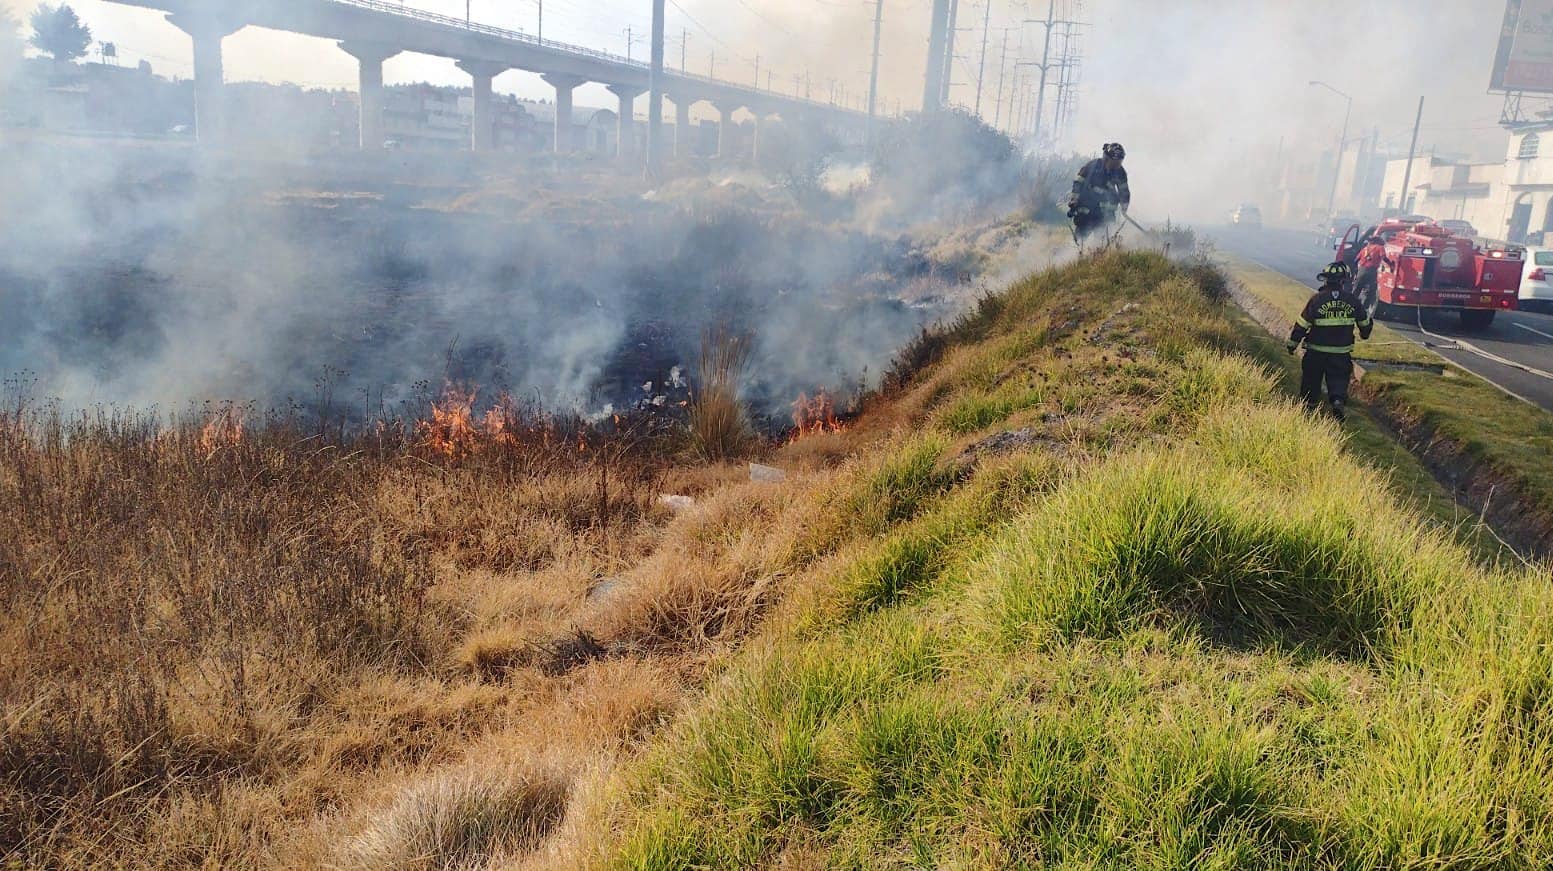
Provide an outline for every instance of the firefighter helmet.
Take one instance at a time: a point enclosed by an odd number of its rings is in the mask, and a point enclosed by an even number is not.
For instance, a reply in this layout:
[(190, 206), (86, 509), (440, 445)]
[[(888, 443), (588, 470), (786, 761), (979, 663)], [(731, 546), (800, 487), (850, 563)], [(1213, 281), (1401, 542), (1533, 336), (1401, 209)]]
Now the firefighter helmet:
[(1345, 261), (1334, 261), (1322, 270), (1318, 275), (1318, 279), (1324, 283), (1341, 282), (1351, 278), (1353, 274), (1351, 269)]
[(1103, 150), (1103, 156), (1108, 159), (1120, 160), (1124, 160), (1126, 156), (1125, 148), (1119, 143), (1109, 143), (1104, 145)]

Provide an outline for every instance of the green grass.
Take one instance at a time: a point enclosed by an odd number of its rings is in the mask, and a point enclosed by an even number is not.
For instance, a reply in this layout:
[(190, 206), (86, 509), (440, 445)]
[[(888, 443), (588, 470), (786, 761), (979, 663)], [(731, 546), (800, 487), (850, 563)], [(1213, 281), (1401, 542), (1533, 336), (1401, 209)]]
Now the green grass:
[[(1350, 445), (1355, 451), (1395, 473), (1398, 485), (1412, 494), (1428, 515), (1456, 526), (1463, 522), (1462, 512), (1448, 493), (1424, 480), (1430, 474), (1416, 461), (1409, 462), (1387, 427), (1377, 423), (1375, 415), (1411, 430), (1414, 439), (1447, 441), (1447, 454), (1434, 457), (1434, 462), (1448, 464), (1458, 473), (1476, 467), (1491, 472), (1502, 502), (1519, 501), (1530, 514), (1527, 522), (1545, 528), (1553, 523), (1553, 414), (1515, 398), (1420, 347), (1412, 345), (1423, 358), (1402, 360), (1386, 355), (1355, 354), (1362, 361), (1421, 362), (1442, 368), (1437, 372), (1372, 366), (1357, 392), (1362, 417), (1350, 427)], [(1305, 288), (1256, 264), (1232, 260), (1232, 274), (1254, 294), (1283, 310), (1295, 310)], [(1488, 551), (1503, 550), (1480, 529), (1465, 526), (1462, 533)], [(1374, 341), (1390, 341), (1387, 329), (1378, 324)], [(1297, 373), (1285, 380), (1291, 390), (1297, 383)]]
[[(1467, 548), (1401, 502), (1396, 482), (1355, 456), (1352, 439), (1292, 408), (1254, 343), (1234, 354), (1240, 321), (1156, 255), (1111, 254), (1030, 279), (959, 327), (951, 340), (964, 351), (918, 378), (935, 399), (929, 431), (869, 460), (831, 504), (865, 518), (849, 527), (868, 538), (824, 566), (804, 619), (771, 623), (762, 638), (731, 659), (704, 700), (679, 719), (626, 778), (612, 868), (1542, 868), (1553, 864), (1553, 599), (1546, 577), (1487, 567)], [(1022, 372), (1051, 386), (1015, 418), (1062, 413), (1075, 380), (1090, 386), (1059, 452), (1045, 443), (944, 477), (959, 434), (1001, 425), (998, 414), (962, 414)], [(1003, 335), (1076, 320), (1078, 324), (987, 377)], [(1087, 288), (1077, 300), (1050, 292), (1055, 287)], [(1140, 304), (1119, 320), (1120, 302)]]
[(1519, 484), (1521, 492), (1547, 517), (1553, 520), (1553, 414), (1510, 396), (1479, 379), (1453, 368), (1445, 376), (1429, 373), (1380, 371), (1365, 377), (1365, 394), (1370, 402), (1423, 425), (1460, 446), (1467, 459), (1488, 464), (1497, 473)]

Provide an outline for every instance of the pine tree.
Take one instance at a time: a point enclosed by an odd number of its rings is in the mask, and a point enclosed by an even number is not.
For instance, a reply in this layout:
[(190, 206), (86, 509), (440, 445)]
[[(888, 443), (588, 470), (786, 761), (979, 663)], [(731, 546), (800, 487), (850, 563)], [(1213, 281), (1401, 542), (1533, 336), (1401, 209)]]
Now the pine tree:
[(45, 4), (39, 7), (31, 17), (31, 24), (34, 32), (30, 42), (34, 47), (60, 61), (72, 61), (85, 55), (92, 42), (91, 30), (80, 21), (75, 11), (67, 4), (51, 6)]

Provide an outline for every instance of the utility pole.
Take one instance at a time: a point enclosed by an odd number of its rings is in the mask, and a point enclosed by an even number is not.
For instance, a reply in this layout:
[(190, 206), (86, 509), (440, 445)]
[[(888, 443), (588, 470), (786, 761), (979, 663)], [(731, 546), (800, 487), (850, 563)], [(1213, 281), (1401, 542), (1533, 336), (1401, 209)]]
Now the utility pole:
[(537, 0), (538, 10), (537, 35), (537, 40), (540, 45), (543, 45), (544, 2), (544, 0)]
[(1041, 125), (1044, 113), (1044, 105), (1050, 56), (1050, 48), (1055, 8), (1055, 0), (1048, 0), (1048, 14), (1044, 25), (1043, 51), (1038, 88), (1036, 119), (1033, 132), (1034, 137), (1038, 140), (1041, 134)]
[(977, 79), (974, 112), (978, 118), (981, 114), (981, 105), (987, 53), (990, 30), (990, 15), (992, 7), (992, 0), (985, 0), (984, 22), (983, 35)]
[(632, 58), (632, 47), (634, 42), (633, 27), (629, 25), (624, 28), (623, 32), (626, 38), (626, 43), (627, 53), (626, 57), (629, 62)]
[(932, 114), (941, 107), (942, 99), (944, 64), (944, 57), (949, 8), (949, 0), (933, 0), (931, 28), (931, 33), (928, 49), (924, 94), (922, 108), (923, 114)]
[(686, 71), (687, 63), (686, 63), (688, 52), (688, 28), (682, 29), (681, 50), (681, 65), (680, 70), (683, 75)]
[(647, 149), (646, 178), (655, 181), (661, 171), (663, 90), (665, 42), (665, 0), (653, 0), (652, 32), (649, 85), (649, 119)]
[(999, 81), (995, 109), (995, 115), (992, 127), (998, 128), (1001, 121), (1004, 87), (1007, 69), (1007, 58), (1009, 35), (1011, 28), (1004, 28), (1003, 35), (1003, 44), (999, 68)]
[[(1333, 177), (1327, 213), (1329, 220), (1334, 212), (1336, 195), (1341, 169), (1342, 159), (1347, 143), (1347, 133), (1351, 117), (1352, 100), (1351, 96), (1324, 82), (1312, 80), (1309, 85), (1326, 89), (1345, 99), (1345, 116), (1339, 140), (1339, 146), (1335, 153), (1333, 171)], [(1421, 100), (1419, 113), (1421, 118), (1422, 104)], [(1408, 168), (1411, 169), (1411, 156)], [(1404, 186), (1404, 198), (1407, 193)]]
[(754, 59), (754, 77), (753, 86), (758, 92), (759, 88), (759, 77), (761, 61), (761, 56), (757, 53)]
[(1023, 109), (1023, 102), (1025, 102), (1025, 75), (1019, 71), (1019, 65), (1015, 64), (1014, 69), (1014, 90), (1009, 94), (1009, 98), (1013, 99), (1014, 105), (1008, 107), (1008, 131), (1010, 135), (1019, 130), (1020, 113)]
[(941, 98), (941, 103), (947, 106), (950, 102), (950, 95), (953, 82), (953, 69), (955, 57), (955, 47), (959, 0), (950, 0), (950, 5), (948, 23), (945, 33), (945, 39), (944, 70), (942, 79)]
[[(1070, 34), (1073, 27), (1078, 26), (1080, 22), (1069, 20), (1059, 20), (1056, 16), (1055, 0), (1048, 0), (1048, 13), (1045, 19), (1026, 19), (1024, 23), (1042, 25), (1044, 30), (1042, 56), (1040, 64), (1027, 64), (1037, 67), (1040, 71), (1036, 97), (1035, 112), (1032, 136), (1038, 142), (1041, 136), (1045, 112), (1045, 99), (1048, 86), (1048, 75), (1053, 63), (1050, 56), (1051, 43), (1055, 25), (1064, 25)], [(1067, 50), (1061, 66), (1067, 63)]]
[(715, 78), (715, 49), (709, 49), (709, 67), (708, 78)]
[(876, 112), (878, 92), (878, 84), (882, 27), (882, 10), (883, 0), (875, 0), (875, 13), (872, 60), (868, 104), (868, 132), (867, 137), (870, 151), (875, 143), (876, 129)]
[(1408, 161), (1404, 176), (1399, 204), (1399, 212), (1404, 215), (1411, 211), (1408, 206), (1408, 199), (1413, 163), (1416, 152), (1425, 98), (1421, 95), (1412, 135)]

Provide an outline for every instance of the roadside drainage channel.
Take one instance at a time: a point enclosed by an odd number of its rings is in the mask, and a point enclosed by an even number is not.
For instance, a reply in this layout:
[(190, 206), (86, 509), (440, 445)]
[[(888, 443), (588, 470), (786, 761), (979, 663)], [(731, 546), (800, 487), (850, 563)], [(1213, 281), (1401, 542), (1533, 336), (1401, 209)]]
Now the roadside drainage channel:
[[(1367, 371), (1419, 371), (1444, 376), (1447, 370), (1469, 373), (1442, 358), (1439, 365), (1369, 361), (1355, 364), (1355, 375), (1371, 416), (1389, 436), (1411, 453), (1458, 505), (1476, 516), (1491, 535), (1526, 564), (1553, 557), (1553, 518), (1541, 517), (1519, 497), (1515, 482), (1467, 455), (1460, 445), (1437, 435), (1432, 428), (1401, 413), (1363, 393), (1361, 383)], [(1231, 300), (1276, 340), (1289, 325), (1288, 318), (1269, 302), (1249, 291), (1231, 272)]]

